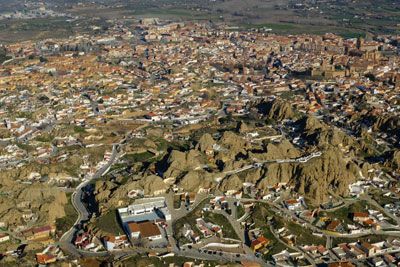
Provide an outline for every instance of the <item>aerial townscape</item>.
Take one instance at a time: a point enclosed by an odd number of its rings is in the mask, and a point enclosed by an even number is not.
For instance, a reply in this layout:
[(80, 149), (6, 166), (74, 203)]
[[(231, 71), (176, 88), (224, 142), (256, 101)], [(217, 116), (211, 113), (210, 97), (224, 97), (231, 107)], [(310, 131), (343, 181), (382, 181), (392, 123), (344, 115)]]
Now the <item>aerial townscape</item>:
[(0, 266), (60, 266), (64, 267), (197, 266), (324, 266), (331, 267), (374, 266), (379, 267), (400, 266), (400, 2), (383, 0), (372, 1), (318, 0), (233, 0), (185, 1), (181, 0), (43, 1), (0, 1)]

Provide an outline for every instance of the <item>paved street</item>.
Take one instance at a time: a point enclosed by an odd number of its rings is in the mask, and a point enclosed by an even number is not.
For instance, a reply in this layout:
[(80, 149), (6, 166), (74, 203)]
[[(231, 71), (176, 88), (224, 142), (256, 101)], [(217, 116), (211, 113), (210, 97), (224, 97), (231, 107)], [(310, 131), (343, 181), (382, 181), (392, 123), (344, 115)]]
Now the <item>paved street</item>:
[(86, 208), (85, 204), (82, 201), (83, 188), (87, 186), (92, 181), (99, 178), (106, 173), (108, 169), (109, 169), (116, 159), (118, 154), (118, 144), (114, 144), (112, 150), (112, 154), (108, 162), (93, 174), (90, 178), (86, 179), (80, 184), (79, 184), (74, 192), (71, 197), (71, 202), (78, 214), (78, 217), (73, 227), (68, 230), (60, 239), (59, 243), (62, 244), (62, 247), (74, 255), (78, 254), (76, 248), (72, 244), (74, 238), (78, 229), (78, 225), (82, 222), (88, 221), (90, 218), (90, 214)]

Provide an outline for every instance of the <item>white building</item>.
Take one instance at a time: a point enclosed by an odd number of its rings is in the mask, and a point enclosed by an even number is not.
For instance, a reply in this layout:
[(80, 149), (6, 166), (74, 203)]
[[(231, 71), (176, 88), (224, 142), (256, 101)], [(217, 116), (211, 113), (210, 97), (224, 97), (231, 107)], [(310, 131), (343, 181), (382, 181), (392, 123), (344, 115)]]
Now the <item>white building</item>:
[(10, 240), (10, 236), (9, 235), (4, 233), (0, 233), (0, 243), (6, 242)]

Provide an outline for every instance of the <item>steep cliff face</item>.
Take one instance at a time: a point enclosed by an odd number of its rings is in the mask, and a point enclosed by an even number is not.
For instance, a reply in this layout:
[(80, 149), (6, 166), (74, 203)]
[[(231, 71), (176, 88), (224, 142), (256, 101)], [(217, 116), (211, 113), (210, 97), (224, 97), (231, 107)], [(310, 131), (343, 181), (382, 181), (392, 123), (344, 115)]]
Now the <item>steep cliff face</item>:
[(294, 112), (290, 103), (277, 99), (273, 100), (275, 101), (263, 102), (259, 103), (257, 106), (259, 112), (263, 114), (266, 118), (271, 119), (278, 121), (280, 121), (286, 119), (291, 119), (295, 117), (295, 112)]
[(373, 130), (376, 131), (382, 131), (387, 133), (391, 133), (395, 135), (399, 138), (400, 138), (400, 118), (396, 116), (388, 117), (383, 117), (379, 116), (381, 117), (377, 117), (375, 122), (373, 126)]
[(388, 158), (385, 163), (385, 166), (388, 167), (389, 167), (398, 172), (400, 172), (400, 149), (398, 149), (393, 151), (392, 151), (388, 153)]
[(249, 152), (249, 157), (251, 158), (255, 158), (259, 160), (266, 160), (281, 159), (296, 158), (301, 156), (301, 152), (290, 143), (287, 139), (283, 139), (281, 142), (276, 144), (272, 143), (267, 143), (265, 146), (265, 153), (255, 153)]
[[(218, 185), (221, 191), (242, 189), (244, 181), (255, 184), (259, 189), (264, 190), (280, 182), (286, 182), (293, 186), (298, 193), (306, 196), (318, 203), (328, 200), (329, 191), (339, 195), (346, 195), (348, 191), (348, 185), (356, 180), (360, 175), (360, 171), (365, 172), (353, 162), (346, 158), (339, 146), (356, 146), (355, 140), (338, 130), (329, 127), (314, 117), (306, 117), (298, 122), (305, 137), (313, 141), (322, 153), (321, 157), (313, 159), (305, 163), (278, 163), (266, 164), (263, 168), (254, 169), (235, 175), (225, 177)], [(208, 133), (201, 137), (195, 149), (185, 152), (173, 151), (168, 160), (169, 166), (165, 177), (173, 176), (180, 177), (177, 181), (178, 186), (188, 191), (196, 191), (201, 187), (217, 186), (215, 178), (224, 177), (223, 172), (237, 169), (256, 161), (298, 158), (305, 154), (284, 138), (280, 143), (265, 143), (262, 151), (253, 152), (253, 146), (241, 136), (227, 130), (219, 140), (214, 140)], [(205, 163), (220, 168), (210, 173), (202, 169), (194, 170), (194, 167)], [(207, 149), (214, 152), (204, 161)], [(212, 148), (220, 147), (216, 150)]]
[(222, 181), (220, 186), (220, 190), (224, 192), (230, 190), (241, 190), (243, 187), (243, 180), (241, 179), (236, 175), (233, 175), (227, 178)]
[(213, 149), (213, 145), (216, 143), (211, 135), (207, 133), (207, 134), (202, 135), (198, 142), (196, 146), (196, 149), (199, 150), (204, 153), (208, 150), (209, 150)]
[(213, 175), (204, 171), (190, 171), (184, 175), (182, 179), (178, 182), (178, 186), (189, 192), (196, 192), (201, 188), (210, 188), (214, 186), (215, 185), (215, 181), (214, 179), (215, 175)]
[(186, 152), (183, 152), (175, 150), (172, 151), (167, 160), (168, 168), (164, 174), (164, 178), (176, 178), (180, 176), (182, 172), (190, 171), (197, 168), (201, 168), (201, 166), (205, 164), (205, 159), (204, 154), (199, 151), (195, 149), (193, 149)]
[(237, 132), (240, 133), (245, 133), (251, 130), (247, 124), (241, 121), (241, 122), (238, 123), (236, 129)]
[(332, 147), (324, 152), (320, 158), (315, 158), (304, 164), (297, 163), (283, 164), (272, 164), (266, 167), (265, 177), (259, 180), (257, 185), (260, 189), (264, 189), (279, 182), (286, 182), (294, 186), (295, 191), (308, 197), (318, 203), (326, 201), (328, 197), (329, 190), (339, 195), (347, 196), (348, 190), (348, 185), (354, 182), (358, 177), (359, 169), (355, 163), (345, 160), (340, 150), (336, 149)]
[(359, 146), (354, 138), (345, 134), (345, 133), (336, 128), (330, 127), (316, 118), (312, 116), (306, 116), (296, 122), (297, 126), (299, 127), (298, 131), (302, 133), (302, 138), (307, 141), (311, 145), (316, 146), (323, 149), (331, 145), (336, 146), (340, 146), (344, 147), (349, 146), (355, 150), (359, 149)]

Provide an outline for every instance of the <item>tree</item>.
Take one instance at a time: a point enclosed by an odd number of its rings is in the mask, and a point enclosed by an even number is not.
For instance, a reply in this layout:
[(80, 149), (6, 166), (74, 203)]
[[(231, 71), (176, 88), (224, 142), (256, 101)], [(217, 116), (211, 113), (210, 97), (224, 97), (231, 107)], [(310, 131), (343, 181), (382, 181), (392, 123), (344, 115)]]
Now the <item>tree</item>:
[(7, 60), (6, 54), (7, 56), (7, 51), (5, 47), (1, 46), (0, 47), (0, 63), (4, 62), (6, 60)]
[(42, 56), (41, 55), (39, 59), (41, 63), (47, 63), (48, 61), (48, 59)]

